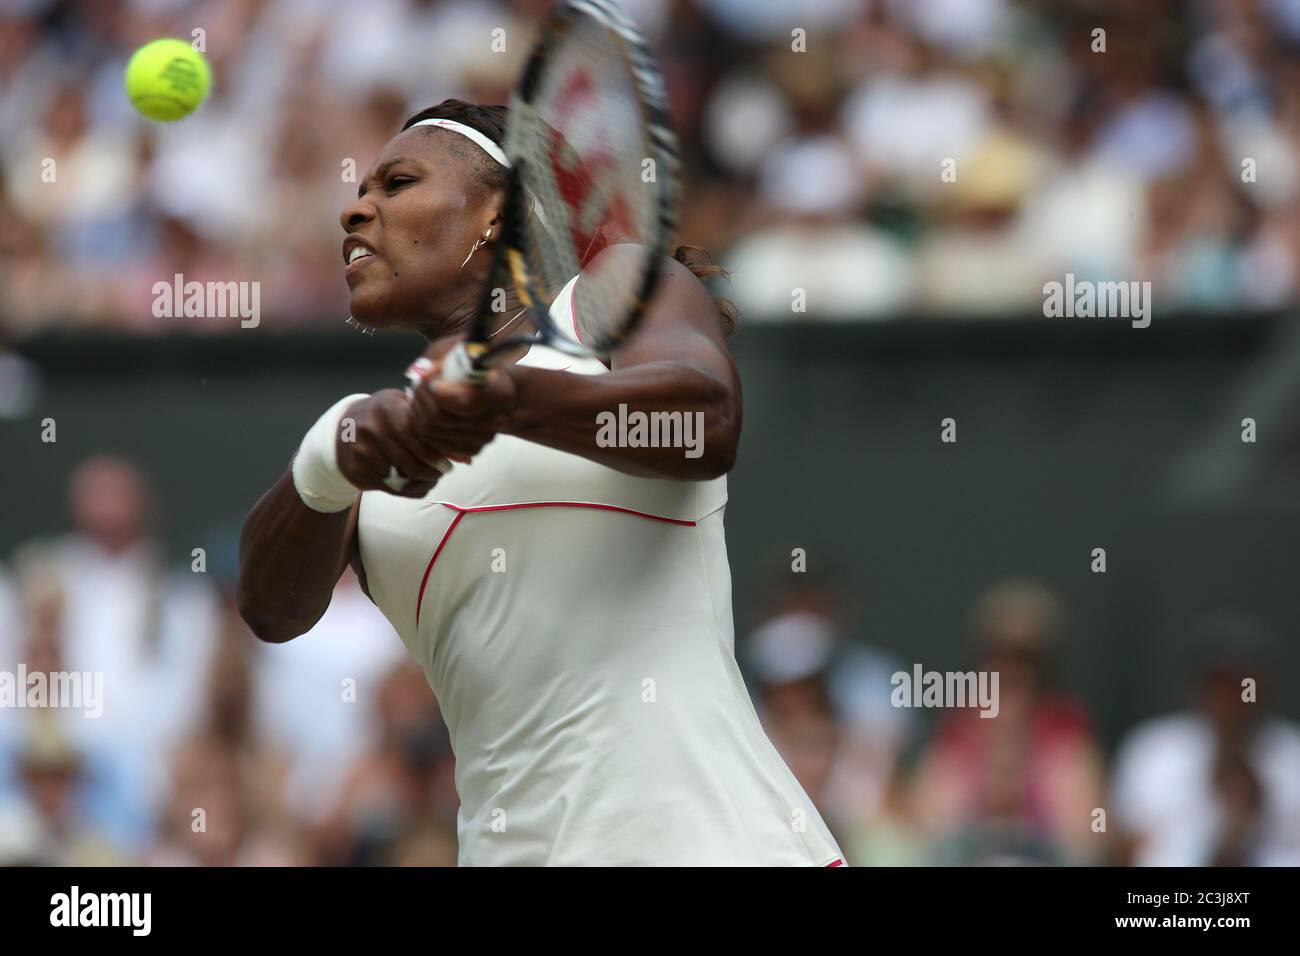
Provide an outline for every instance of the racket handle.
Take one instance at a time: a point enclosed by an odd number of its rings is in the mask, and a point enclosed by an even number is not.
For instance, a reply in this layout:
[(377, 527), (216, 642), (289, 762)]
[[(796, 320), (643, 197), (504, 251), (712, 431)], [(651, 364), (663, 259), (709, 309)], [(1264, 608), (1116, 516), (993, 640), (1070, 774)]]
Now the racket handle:
[(482, 384), (487, 374), (485, 370), (475, 365), (464, 342), (460, 342), (444, 357), (440, 378), (445, 381), (456, 384), (463, 383)]
[[(407, 368), (405, 375), (406, 381), (404, 390), (409, 400), (414, 394), (414, 390), (425, 382), (425, 375), (431, 366), (427, 359), (419, 359)], [(399, 492), (407, 485), (408, 479), (401, 475), (393, 466), (383, 483), (393, 490)], [(444, 475), (451, 470), (453, 463), (445, 457), (434, 463), (434, 468)]]
[[(439, 379), (453, 383), (481, 384), (486, 378), (486, 371), (476, 366), (471, 358), (464, 342), (460, 342), (444, 358)], [(406, 374), (407, 381), (406, 392), (409, 397), (413, 395), (414, 390), (426, 382), (426, 376), (430, 366), (427, 359), (419, 359), (408, 368)], [(407, 478), (394, 470), (385, 478), (384, 483), (393, 490), (400, 492), (407, 483)], [(453, 462), (443, 457), (434, 467), (443, 475), (451, 470)]]

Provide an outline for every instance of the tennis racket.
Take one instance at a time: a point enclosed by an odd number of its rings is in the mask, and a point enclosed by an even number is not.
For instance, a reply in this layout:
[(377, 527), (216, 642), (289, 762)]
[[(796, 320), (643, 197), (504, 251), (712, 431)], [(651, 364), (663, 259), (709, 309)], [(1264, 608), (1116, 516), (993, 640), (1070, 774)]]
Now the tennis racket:
[[(639, 31), (610, 0), (565, 0), (547, 17), (510, 103), (504, 152), (511, 166), (502, 225), (487, 286), (465, 340), (445, 356), (439, 377), (454, 382), (481, 382), (490, 368), (514, 350), (539, 344), (577, 356), (606, 357), (636, 327), (654, 293), (675, 227), (678, 172), (676, 142), (666, 115), (666, 97), (661, 75)], [(498, 340), (490, 337), (490, 327), (500, 321), (506, 283), (511, 284), (537, 333)], [(552, 317), (552, 307), (563, 293), (567, 328), (560, 329)], [(411, 389), (425, 381), (418, 362), (406, 372)], [(399, 491), (405, 480), (394, 474), (388, 483)]]

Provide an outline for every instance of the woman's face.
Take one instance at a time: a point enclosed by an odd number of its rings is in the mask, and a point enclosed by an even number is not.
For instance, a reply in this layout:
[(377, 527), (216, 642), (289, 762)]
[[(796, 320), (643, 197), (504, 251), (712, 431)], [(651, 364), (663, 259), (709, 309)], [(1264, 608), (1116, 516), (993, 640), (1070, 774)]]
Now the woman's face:
[[(490, 229), (496, 237), (503, 193), (485, 188), (475, 177), (474, 144), (455, 142), (458, 134), (427, 127), (418, 127), (402, 132), (389, 141), (360, 184), (358, 200), (343, 210), (340, 220), (347, 235), (343, 244), (345, 277), (351, 291), (351, 314), (361, 324), (382, 328), (412, 328), (434, 337), (456, 331), (475, 309), (492, 260), (488, 249), (482, 247), (462, 270), (461, 265), (477, 240)], [(358, 246), (370, 254), (347, 262)]]

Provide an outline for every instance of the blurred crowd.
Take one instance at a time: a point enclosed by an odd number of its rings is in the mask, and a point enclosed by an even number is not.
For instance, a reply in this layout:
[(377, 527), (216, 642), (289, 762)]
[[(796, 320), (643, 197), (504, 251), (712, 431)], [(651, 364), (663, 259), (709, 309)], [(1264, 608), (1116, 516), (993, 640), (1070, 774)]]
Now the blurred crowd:
[[(233, 599), (235, 532), (216, 528), (188, 566), (171, 566), (161, 555), (149, 482), (128, 460), (98, 456), (81, 463), (68, 485), (70, 532), (29, 541), (12, 553), (0, 577), (0, 863), (206, 865), (453, 865), (457, 856), (454, 758), (435, 698), (393, 631), (347, 572), (324, 618), (305, 636), (282, 646), (259, 645), (242, 624)], [(913, 666), (857, 639), (833, 587), (789, 572), (766, 590), (763, 622), (737, 648), (760, 714), (772, 740), (832, 827), (852, 864), (1199, 865), (1300, 865), (1300, 727), (1270, 713), (1266, 685), (1254, 700), (1243, 689), (1243, 675), (1267, 682), (1273, 638), (1247, 619), (1214, 616), (1190, 634), (1185, 710), (1153, 717), (1129, 729), (1108, 759), (1097, 738), (1086, 702), (1070, 694), (1056, 678), (1069, 617), (1057, 595), (1030, 579), (993, 582), (971, 611), (969, 658), (952, 665), (1000, 675), (996, 718), (969, 707), (919, 711), (894, 706), (894, 675)], [(101, 674), (103, 690), (94, 701), (13, 701), (2, 685), (36, 673)]]
[[(807, 317), (852, 321), (922, 315), (1012, 315), (1039, 312), (1045, 280), (1149, 280), (1162, 310), (1239, 312), (1291, 304), (1300, 279), (1300, 0), (623, 0), (661, 55), (685, 161), (681, 237), (710, 249), (733, 273), (731, 293), (748, 321)], [(193, 281), (260, 281), (267, 322), (276, 326), (341, 323), (347, 314), (337, 216), (356, 186), (343, 175), (351, 162), (362, 172), (407, 114), (449, 96), (504, 103), (546, 0), (8, 0), (0, 5), (0, 336), (13, 340), (53, 326), (225, 330), (221, 320), (157, 318), (151, 308), (151, 285), (179, 273)], [(215, 73), (213, 93), (198, 113), (174, 125), (152, 125), (134, 114), (122, 90), (122, 70), (132, 49), (157, 36), (193, 37), (197, 28)], [(495, 28), (505, 29), (505, 53), (489, 46)]]
[(1274, 715), (1243, 688), (1244, 677), (1267, 675), (1275, 649), (1270, 635), (1255, 623), (1230, 613), (1209, 617), (1185, 637), (1190, 663), (1185, 678), (1186, 709), (1150, 718), (1128, 729), (1108, 758), (1098, 738), (1086, 702), (1063, 689), (1059, 673), (1068, 621), (1061, 599), (1037, 581), (1013, 579), (993, 583), (971, 611), (970, 655), (957, 669), (999, 675), (996, 716), (985, 716), (979, 708), (947, 706), (922, 713), (893, 706), (891, 675), (912, 673), (914, 666), (848, 637), (842, 602), (817, 583), (778, 586), (770, 617), (741, 647), (760, 710), (770, 734), (839, 838), (851, 862), (860, 865), (1007, 865), (1288, 866), (1300, 865), (1300, 726)]

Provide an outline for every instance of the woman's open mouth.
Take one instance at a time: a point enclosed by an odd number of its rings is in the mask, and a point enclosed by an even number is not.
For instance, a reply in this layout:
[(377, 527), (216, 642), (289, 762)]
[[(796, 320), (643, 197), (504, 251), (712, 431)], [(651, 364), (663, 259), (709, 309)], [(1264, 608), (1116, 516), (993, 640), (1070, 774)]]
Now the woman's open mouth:
[(343, 255), (345, 262), (345, 275), (350, 275), (358, 271), (375, 258), (374, 250), (363, 240), (355, 236), (349, 236), (343, 243)]

